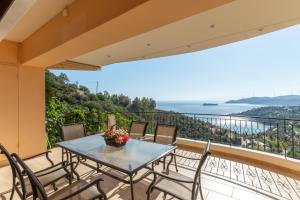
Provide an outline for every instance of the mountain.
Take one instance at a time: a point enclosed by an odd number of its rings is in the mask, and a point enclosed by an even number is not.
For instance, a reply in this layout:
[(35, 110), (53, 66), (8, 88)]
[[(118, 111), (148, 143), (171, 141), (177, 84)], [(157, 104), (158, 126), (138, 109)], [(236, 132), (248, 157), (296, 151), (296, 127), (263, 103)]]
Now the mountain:
[(300, 106), (300, 95), (286, 95), (286, 96), (268, 97), (255, 97), (245, 98), (237, 100), (230, 100), (224, 103), (231, 103), (229, 104), (240, 103), (255, 104), (273, 106)]
[(284, 106), (285, 107), (279, 106), (268, 106), (264, 107), (256, 108), (243, 112), (239, 113), (239, 115), (252, 116), (257, 116), (271, 118), (289, 118), (300, 119), (300, 106), (288, 106), (290, 107)]

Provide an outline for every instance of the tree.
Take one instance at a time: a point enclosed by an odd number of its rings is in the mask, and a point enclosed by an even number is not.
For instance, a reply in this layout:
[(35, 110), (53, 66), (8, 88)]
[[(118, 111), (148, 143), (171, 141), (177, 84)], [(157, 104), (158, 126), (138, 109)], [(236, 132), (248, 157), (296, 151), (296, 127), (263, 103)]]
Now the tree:
[(120, 100), (118, 101), (120, 106), (127, 108), (129, 105), (130, 107), (130, 101), (131, 101), (129, 97), (122, 94), (120, 95), (119, 95), (118, 99)]
[(153, 111), (155, 108), (155, 101), (152, 99), (144, 98), (141, 100), (136, 97), (132, 103), (131, 100), (128, 96), (121, 94), (122, 95), (113, 94), (111, 95), (106, 91), (95, 94), (91, 93), (87, 87), (70, 82), (66, 74), (55, 75), (49, 71), (46, 71), (46, 129), (49, 140), (49, 146), (61, 140), (60, 135), (60, 128), (62, 124), (78, 123), (82, 123), (86, 126), (86, 131), (93, 133), (104, 129), (106, 125), (105, 124), (106, 116), (108, 112), (115, 112), (118, 123), (126, 128), (129, 126), (131, 119), (144, 120), (140, 117), (132, 113), (128, 113), (128, 111), (140, 112), (145, 111)]

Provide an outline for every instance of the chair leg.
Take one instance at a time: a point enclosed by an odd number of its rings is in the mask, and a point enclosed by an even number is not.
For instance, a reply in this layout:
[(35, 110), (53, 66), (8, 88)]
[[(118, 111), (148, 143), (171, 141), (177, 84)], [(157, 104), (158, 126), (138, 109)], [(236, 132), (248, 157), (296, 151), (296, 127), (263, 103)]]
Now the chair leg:
[(163, 170), (165, 170), (166, 162), (166, 155), (163, 159)]
[(97, 188), (99, 192), (100, 192), (102, 196), (101, 199), (107, 200), (107, 197), (104, 191), (101, 189), (99, 181), (97, 184)]
[(147, 200), (150, 200), (150, 196), (152, 191), (153, 191), (154, 187), (153, 187), (156, 182), (157, 177), (156, 174), (152, 174), (154, 175), (153, 178), (153, 179), (146, 192), (147, 194)]
[(176, 171), (177, 173), (179, 171), (177, 166), (176, 155), (174, 153), (174, 159)]
[(167, 195), (168, 194), (164, 192), (163, 197), (163, 199), (166, 199)]
[(147, 192), (147, 200), (150, 200), (150, 196), (151, 192)]
[(174, 160), (176, 172), (178, 172), (178, 169), (176, 157), (176, 149), (174, 149)]
[(62, 162), (64, 162), (64, 156), (65, 152), (64, 154), (64, 149), (62, 147)]
[(55, 183), (53, 183), (52, 186), (54, 191), (57, 191), (59, 189), (57, 188)]
[(11, 190), (10, 200), (12, 200), (14, 195), (15, 189), (14, 185), (13, 183), (12, 192)]
[(201, 184), (199, 186), (200, 195), (200, 199), (203, 200), (204, 200), (202, 189)]
[(70, 173), (67, 177), (69, 184), (70, 186), (72, 183), (72, 175)]
[(97, 173), (100, 173), (100, 167), (101, 167), (99, 163), (95, 163), (97, 164)]

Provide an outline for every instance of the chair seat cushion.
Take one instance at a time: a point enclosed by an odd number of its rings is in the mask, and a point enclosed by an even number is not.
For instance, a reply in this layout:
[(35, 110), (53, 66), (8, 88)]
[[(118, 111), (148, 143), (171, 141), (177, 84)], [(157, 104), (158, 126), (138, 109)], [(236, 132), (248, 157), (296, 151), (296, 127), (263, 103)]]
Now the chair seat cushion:
[[(39, 176), (39, 175), (44, 174), (53, 170), (57, 169), (61, 167), (61, 165), (59, 165), (57, 166), (48, 168), (48, 169), (42, 172), (37, 172), (36, 175), (37, 175), (39, 180), (43, 186), (46, 186), (53, 182), (58, 180), (68, 175), (66, 171), (64, 169), (60, 169), (56, 171), (49, 174), (43, 176)], [(28, 195), (32, 193), (32, 190), (30, 182), (28, 178), (27, 177), (24, 179), (27, 196)]]
[[(64, 198), (71, 194), (75, 193), (77, 191), (88, 184), (86, 181), (82, 180), (79, 180), (75, 182), (58, 191), (49, 197), (49, 200), (55, 200)], [(68, 199), (73, 200), (85, 200), (94, 199), (101, 196), (101, 194), (98, 190), (96, 186), (92, 186), (87, 189), (83, 191), (78, 194), (73, 196), (72, 198), (68, 198)]]
[[(57, 165), (59, 166), (51, 167), (43, 172), (39, 172), (35, 173), (39, 180), (43, 185), (46, 185), (50, 183), (63, 177), (68, 175), (68, 173), (63, 169), (61, 167), (61, 165)], [(54, 170), (57, 169), (59, 170), (55, 171), (49, 174), (42, 176), (39, 175), (44, 174), (45, 174)], [(62, 169), (59, 169), (57, 168), (61, 168)]]
[[(192, 195), (192, 188), (193, 184), (191, 183), (186, 183), (173, 181), (162, 177), (159, 177), (154, 187), (155, 188), (162, 191), (167, 193), (180, 199), (186, 200), (190, 200)], [(180, 180), (193, 181), (193, 179), (184, 175), (178, 173), (173, 171), (170, 171), (168, 175), (169, 176), (173, 178), (180, 179)]]

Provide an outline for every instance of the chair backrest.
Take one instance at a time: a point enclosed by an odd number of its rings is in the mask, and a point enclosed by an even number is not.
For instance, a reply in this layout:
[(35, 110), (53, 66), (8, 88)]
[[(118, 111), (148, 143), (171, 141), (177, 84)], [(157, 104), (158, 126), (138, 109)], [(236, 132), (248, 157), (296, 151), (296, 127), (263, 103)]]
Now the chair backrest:
[[(197, 198), (199, 188), (201, 191), (201, 176), (202, 168), (208, 156), (211, 154), (210, 149), (211, 144), (210, 139), (207, 143), (202, 155), (201, 159), (200, 160), (194, 177), (194, 181), (192, 191), (192, 200), (196, 200)], [(202, 196), (202, 193), (201, 194)]]
[(116, 119), (114, 114), (108, 114), (107, 117), (107, 128), (109, 129), (116, 126)]
[(144, 136), (145, 136), (146, 132), (146, 129), (148, 125), (148, 122), (142, 122), (136, 121), (132, 121), (130, 126), (129, 133), (129, 134), (131, 138), (140, 138)]
[(177, 133), (177, 126), (175, 125), (157, 124), (155, 131), (154, 139), (154, 143), (155, 142), (163, 144), (171, 144), (175, 142), (176, 141)]
[(17, 154), (13, 153), (12, 155), (22, 167), (25, 171), (25, 172), (28, 177), (29, 178), (32, 189), (33, 194), (33, 198), (34, 200), (38, 198), (40, 200), (48, 200), (48, 197), (46, 192), (43, 186), (34, 173), (25, 163)]
[(75, 124), (63, 125), (61, 128), (61, 136), (64, 141), (80, 138), (86, 136), (84, 125), (81, 123), (77, 123), (79, 124)]
[(13, 158), (8, 151), (7, 151), (5, 147), (0, 144), (0, 153), (5, 155), (10, 165), (12, 173), (13, 181), (13, 186), (16, 187), (17, 185), (17, 179), (21, 189), (21, 191), (19, 191), (23, 194), (20, 194), (21, 198), (24, 199), (26, 198), (26, 191), (25, 182), (23, 176), (22, 170), (18, 164)]

